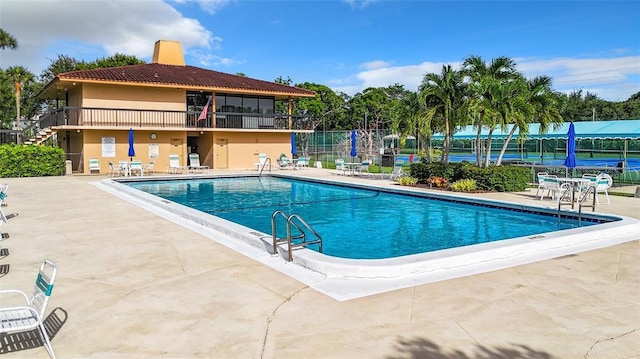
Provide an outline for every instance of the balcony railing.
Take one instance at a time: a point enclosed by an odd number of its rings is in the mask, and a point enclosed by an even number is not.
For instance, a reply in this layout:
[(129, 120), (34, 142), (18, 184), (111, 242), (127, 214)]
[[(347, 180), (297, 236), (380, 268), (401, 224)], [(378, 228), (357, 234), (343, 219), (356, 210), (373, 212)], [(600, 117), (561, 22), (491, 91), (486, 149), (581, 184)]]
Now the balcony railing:
[(54, 110), (40, 117), (38, 127), (43, 129), (55, 126), (108, 127), (121, 127), (125, 128), (134, 127), (199, 129), (204, 128), (249, 129), (269, 129), (274, 130), (303, 129), (312, 119), (308, 116), (291, 116), (291, 128), (289, 124), (289, 116), (280, 114), (234, 113), (225, 113), (217, 112), (209, 113), (206, 119), (199, 120), (200, 112), (188, 111), (116, 109), (80, 107), (66, 107)]

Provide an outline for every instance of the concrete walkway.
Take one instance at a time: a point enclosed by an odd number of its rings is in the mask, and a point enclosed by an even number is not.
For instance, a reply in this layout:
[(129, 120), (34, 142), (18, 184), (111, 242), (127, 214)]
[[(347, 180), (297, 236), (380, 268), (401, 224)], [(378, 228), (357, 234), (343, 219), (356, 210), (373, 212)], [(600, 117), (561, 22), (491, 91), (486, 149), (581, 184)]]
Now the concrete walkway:
[[(45, 257), (57, 263), (59, 272), (49, 311), (48, 323), (57, 332), (52, 342), (58, 358), (453, 358), (457, 359), (520, 358), (640, 358), (640, 232), (637, 240), (612, 247), (478, 275), (423, 285), (343, 302), (333, 300), (280, 273), (192, 231), (168, 221), (98, 189), (91, 182), (102, 180), (104, 176), (70, 176), (66, 177), (1, 179), (10, 185), (5, 213), (20, 213), (0, 228), (12, 236), (0, 244), (10, 249), (10, 255), (0, 260), (0, 264), (10, 264), (10, 273), (0, 278), (0, 287), (31, 291), (38, 265)], [(640, 217), (640, 198), (611, 197), (611, 205), (598, 206), (600, 212)], [(0, 348), (7, 358), (47, 358), (45, 348), (22, 342)], [(473, 194), (477, 196), (539, 205), (534, 192)], [(303, 176), (331, 176), (327, 170), (296, 171)], [(14, 335), (2, 340), (17, 340)], [(11, 304), (3, 299), (2, 306)]]

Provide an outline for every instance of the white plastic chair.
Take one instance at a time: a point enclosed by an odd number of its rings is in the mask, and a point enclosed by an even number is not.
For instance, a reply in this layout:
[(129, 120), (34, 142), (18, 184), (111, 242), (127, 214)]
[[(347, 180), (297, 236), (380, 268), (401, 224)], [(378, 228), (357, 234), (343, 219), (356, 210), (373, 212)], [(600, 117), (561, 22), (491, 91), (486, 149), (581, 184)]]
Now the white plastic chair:
[(121, 174), (120, 173), (119, 169), (110, 161), (109, 163), (108, 161), (109, 170), (109, 174), (107, 174), (111, 177), (117, 175)]
[(144, 167), (144, 171), (148, 173), (154, 174), (154, 161), (150, 161), (150, 163), (145, 165)]
[(402, 169), (402, 168), (404, 164), (404, 160), (396, 160), (392, 171), (390, 175), (390, 179), (395, 181), (404, 176), (405, 176), (405, 174)]
[(344, 160), (342, 159), (335, 159), (336, 173), (336, 174), (341, 175), (339, 174), (346, 175), (349, 170), (344, 163)]
[(29, 298), (26, 293), (19, 290), (12, 289), (0, 290), (0, 297), (4, 298), (0, 301), (5, 305), (9, 300), (5, 298), (10, 294), (17, 294), (22, 296), (24, 301), (21, 305), (9, 306), (0, 308), (0, 333), (9, 333), (29, 331), (37, 328), (50, 357), (55, 359), (55, 355), (48, 335), (43, 322), (55, 280), (57, 269), (55, 264), (46, 259), (40, 266), (33, 291), (33, 295)]
[(598, 196), (596, 196), (600, 193), (604, 193), (606, 197), (607, 201), (607, 204), (610, 204), (610, 198), (609, 200), (608, 190), (613, 184), (613, 180), (611, 176), (605, 173), (599, 174), (596, 180), (596, 188), (595, 193), (596, 199), (596, 203), (599, 204)]
[[(259, 171), (263, 166), (265, 166), (267, 159), (267, 154), (265, 153), (260, 153), (259, 152), (258, 157), (259, 162), (254, 163), (254, 169)], [(270, 170), (270, 163), (268, 169)]]
[(94, 171), (98, 171), (99, 175), (101, 173), (101, 169), (99, 161), (97, 158), (90, 158), (89, 161), (89, 173), (91, 173)]
[(141, 161), (132, 161), (130, 164), (130, 174), (132, 175), (136, 174), (140, 176), (143, 176), (144, 174), (144, 170), (143, 165)]
[(189, 156), (189, 161), (188, 170), (191, 171), (196, 171), (208, 169), (210, 168), (208, 166), (204, 166), (200, 164), (199, 154), (197, 153), (190, 153)]
[(544, 177), (550, 175), (546, 172), (538, 172), (537, 175), (538, 189), (537, 187), (536, 197), (538, 196), (541, 190), (544, 190)]
[(547, 192), (547, 196), (551, 196), (551, 199), (555, 200), (556, 196), (560, 191), (560, 184), (557, 176), (553, 175), (548, 175), (543, 177), (543, 187), (541, 193), (540, 199), (542, 200), (545, 196), (545, 191)]
[(184, 167), (181, 166), (179, 160), (179, 156), (176, 154), (170, 154), (169, 157), (169, 166), (167, 170), (167, 173), (172, 174), (182, 173), (184, 171)]

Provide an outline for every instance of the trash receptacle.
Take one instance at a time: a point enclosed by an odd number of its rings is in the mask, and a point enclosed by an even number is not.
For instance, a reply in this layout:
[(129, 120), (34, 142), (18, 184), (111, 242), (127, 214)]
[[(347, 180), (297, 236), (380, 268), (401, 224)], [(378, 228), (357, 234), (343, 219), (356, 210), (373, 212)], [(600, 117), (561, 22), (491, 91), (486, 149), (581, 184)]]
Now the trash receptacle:
[(384, 154), (383, 156), (382, 154), (381, 165), (384, 167), (392, 167), (394, 164), (394, 156), (391, 154)]
[(322, 168), (322, 162), (320, 161), (316, 161), (315, 164), (316, 168)]
[(70, 160), (66, 160), (65, 163), (65, 175), (72, 175), (72, 161)]

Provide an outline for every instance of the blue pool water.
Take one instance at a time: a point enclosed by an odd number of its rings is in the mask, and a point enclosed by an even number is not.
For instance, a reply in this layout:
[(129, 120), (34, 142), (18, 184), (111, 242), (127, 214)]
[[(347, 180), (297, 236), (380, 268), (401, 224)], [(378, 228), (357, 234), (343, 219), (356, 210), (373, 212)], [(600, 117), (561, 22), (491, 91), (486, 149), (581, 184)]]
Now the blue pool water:
[[(272, 177), (225, 178), (128, 182), (129, 186), (174, 202), (179, 203), (262, 232), (271, 234), (271, 216), (274, 211), (281, 210), (288, 214), (297, 213), (323, 237), (323, 252), (332, 256), (357, 259), (374, 259), (395, 257), (549, 232), (578, 227), (577, 220), (564, 218), (559, 224), (557, 217), (545, 214), (510, 210), (366, 189)], [(597, 221), (582, 220), (582, 226), (597, 224)], [(277, 235), (284, 238), (284, 224), (279, 226), (283, 231)]]

